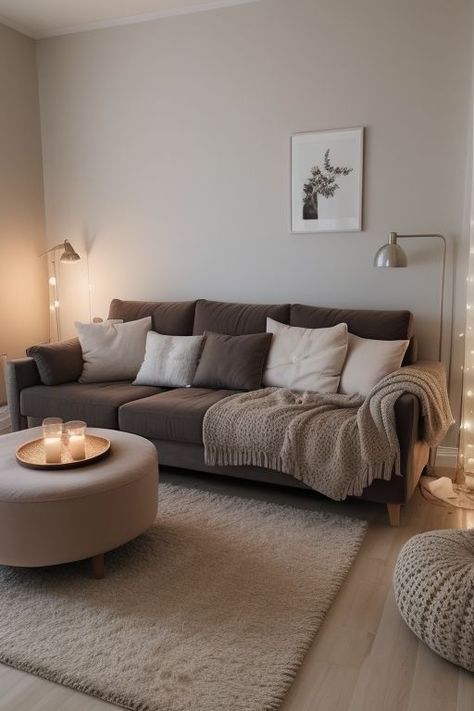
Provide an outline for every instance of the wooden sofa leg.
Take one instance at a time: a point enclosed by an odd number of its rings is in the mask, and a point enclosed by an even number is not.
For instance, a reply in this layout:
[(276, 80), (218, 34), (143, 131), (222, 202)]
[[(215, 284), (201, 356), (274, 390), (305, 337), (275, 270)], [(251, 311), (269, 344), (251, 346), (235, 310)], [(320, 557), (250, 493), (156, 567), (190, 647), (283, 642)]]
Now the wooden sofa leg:
[(91, 564), (93, 576), (96, 579), (102, 579), (105, 577), (105, 573), (104, 554), (100, 554), (91, 558)]
[(387, 508), (390, 525), (393, 527), (399, 527), (400, 523), (401, 504), (388, 503)]

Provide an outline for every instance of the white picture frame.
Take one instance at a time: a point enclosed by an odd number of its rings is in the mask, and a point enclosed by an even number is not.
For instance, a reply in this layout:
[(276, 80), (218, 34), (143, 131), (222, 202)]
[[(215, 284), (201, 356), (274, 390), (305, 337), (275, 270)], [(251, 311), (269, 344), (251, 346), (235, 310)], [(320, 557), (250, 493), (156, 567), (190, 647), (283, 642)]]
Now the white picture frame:
[(363, 152), (364, 136), (364, 127), (297, 133), (291, 136), (291, 232), (295, 234), (362, 231)]

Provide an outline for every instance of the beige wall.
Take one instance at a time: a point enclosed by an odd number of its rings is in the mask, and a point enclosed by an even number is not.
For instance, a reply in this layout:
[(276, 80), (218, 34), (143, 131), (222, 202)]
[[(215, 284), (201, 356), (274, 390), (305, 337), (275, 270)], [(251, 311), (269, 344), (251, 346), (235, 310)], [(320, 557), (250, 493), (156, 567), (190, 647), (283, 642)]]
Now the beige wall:
[[(183, 299), (201, 297), (245, 301), (298, 301), (314, 304), (383, 308), (408, 308), (415, 312), (423, 357), (435, 357), (437, 346), (440, 252), (436, 243), (406, 244), (411, 266), (405, 270), (374, 270), (372, 256), (390, 229), (402, 232), (440, 231), (448, 236), (450, 251), (446, 319), (450, 319), (453, 264), (457, 267), (454, 333), (463, 330), (467, 225), (465, 207), (471, 99), (471, 2), (464, 0), (263, 0), (257, 3), (158, 21), (40, 41), (39, 62), (48, 237), (52, 244), (66, 236), (89, 249), (92, 315), (105, 315), (110, 298)], [(289, 235), (289, 139), (293, 132), (365, 125), (364, 231), (360, 234)], [(84, 275), (70, 275), (81, 282), (81, 298), (70, 298), (64, 312), (66, 333), (73, 316), (86, 314)], [(462, 345), (457, 339), (451, 398), (458, 414)], [(447, 331), (444, 358), (448, 359), (449, 335)]]
[[(45, 265), (38, 257), (45, 245), (42, 168), (36, 59), (34, 41), (0, 24), (0, 353), (7, 353), (9, 357), (21, 356), (28, 345), (45, 340), (48, 336), (46, 278)], [(0, 403), (4, 401), (3, 377), (0, 377)]]

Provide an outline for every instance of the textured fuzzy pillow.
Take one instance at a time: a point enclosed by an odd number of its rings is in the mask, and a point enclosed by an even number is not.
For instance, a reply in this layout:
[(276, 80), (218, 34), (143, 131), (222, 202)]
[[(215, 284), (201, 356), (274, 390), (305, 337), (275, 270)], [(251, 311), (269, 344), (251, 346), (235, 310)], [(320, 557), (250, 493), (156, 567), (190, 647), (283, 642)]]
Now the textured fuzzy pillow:
[(341, 376), (339, 392), (346, 394), (357, 394), (366, 396), (381, 379), (400, 368), (410, 340), (387, 340), (365, 339), (349, 333), (347, 358)]
[(267, 331), (274, 334), (263, 377), (263, 385), (268, 386), (276, 386), (298, 391), (333, 393), (337, 392), (341, 371), (346, 357), (348, 338), (346, 324), (339, 324), (333, 327), (313, 329), (289, 326), (267, 318)]
[(93, 324), (75, 323), (81, 345), (84, 363), (82, 372), (79, 382), (83, 383), (130, 380), (135, 378), (144, 359), (147, 334), (151, 327), (151, 316), (139, 320), (122, 323), (108, 322)]
[(138, 385), (160, 386), (165, 387), (185, 387), (191, 385), (195, 374), (204, 338), (203, 336), (174, 336), (164, 335), (151, 331), (147, 333), (145, 357), (137, 376), (133, 384)]

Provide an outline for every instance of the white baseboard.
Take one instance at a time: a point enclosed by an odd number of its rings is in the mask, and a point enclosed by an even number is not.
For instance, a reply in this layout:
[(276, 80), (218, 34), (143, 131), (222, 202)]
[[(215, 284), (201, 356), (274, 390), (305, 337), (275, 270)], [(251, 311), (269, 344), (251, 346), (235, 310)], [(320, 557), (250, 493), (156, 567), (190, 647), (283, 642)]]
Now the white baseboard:
[(458, 447), (449, 447), (441, 446), (437, 448), (435, 467), (440, 467), (452, 469), (456, 469), (458, 465)]

